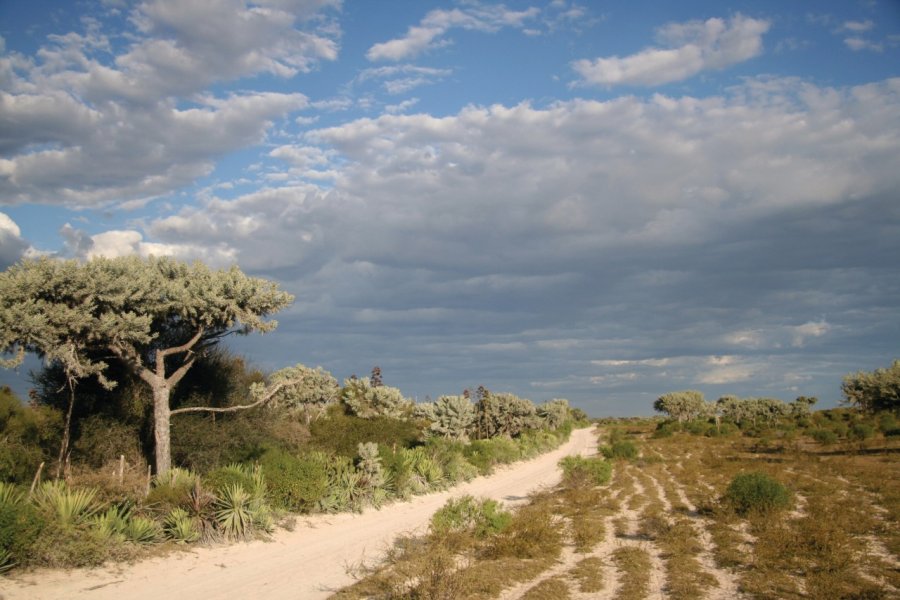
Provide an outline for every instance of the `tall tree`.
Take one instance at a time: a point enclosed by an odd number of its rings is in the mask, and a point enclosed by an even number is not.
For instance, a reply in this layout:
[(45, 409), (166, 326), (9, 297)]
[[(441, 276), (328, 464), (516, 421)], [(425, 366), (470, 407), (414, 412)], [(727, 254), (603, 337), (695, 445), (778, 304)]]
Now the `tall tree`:
[(264, 318), (291, 304), (294, 296), (279, 290), (274, 282), (247, 276), (235, 266), (224, 270), (213, 270), (199, 262), (188, 264), (166, 257), (125, 257), (112, 259), (97, 258), (85, 263), (47, 259), (21, 261), (0, 275), (0, 350), (16, 354), (6, 365), (19, 363), (25, 351), (35, 351), (55, 360), (68, 361), (77, 374), (94, 373), (102, 377), (107, 363), (100, 361), (88, 362), (88, 348), (102, 348), (129, 366), (152, 390), (153, 400), (156, 471), (163, 474), (171, 467), (170, 416), (186, 412), (228, 412), (259, 405), (276, 392), (256, 387), (252, 404), (225, 408), (187, 407), (171, 410), (170, 393), (196, 361), (198, 354), (230, 333), (270, 332), (278, 323)]

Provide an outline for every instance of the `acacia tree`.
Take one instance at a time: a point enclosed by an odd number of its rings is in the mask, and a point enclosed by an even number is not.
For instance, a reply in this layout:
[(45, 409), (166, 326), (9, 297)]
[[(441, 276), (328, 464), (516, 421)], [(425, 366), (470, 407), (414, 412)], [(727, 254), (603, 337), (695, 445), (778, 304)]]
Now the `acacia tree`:
[(89, 362), (87, 350), (101, 348), (125, 363), (151, 388), (153, 400), (156, 471), (163, 474), (171, 467), (170, 420), (174, 414), (193, 412), (229, 412), (250, 408), (266, 402), (287, 383), (252, 388), (250, 404), (224, 408), (188, 407), (171, 410), (169, 396), (202, 352), (228, 334), (272, 331), (278, 323), (263, 318), (289, 305), (294, 298), (269, 281), (245, 275), (235, 266), (225, 270), (213, 270), (198, 261), (190, 265), (167, 257), (155, 258), (124, 257), (111, 259), (97, 258), (84, 263), (46, 259), (20, 261), (0, 276), (0, 350), (16, 355), (6, 365), (19, 363), (27, 350), (73, 365), (73, 373), (93, 373), (102, 377), (107, 364), (103, 361)]
[(843, 379), (841, 388), (847, 403), (852, 404), (867, 412), (875, 412), (881, 410), (900, 410), (900, 360), (894, 360), (889, 368), (876, 368), (873, 372), (861, 371), (847, 375)]
[(663, 412), (676, 419), (680, 422), (689, 421), (697, 418), (706, 412), (706, 404), (702, 392), (694, 390), (687, 390), (667, 393), (661, 396), (655, 401), (653, 406), (656, 411)]

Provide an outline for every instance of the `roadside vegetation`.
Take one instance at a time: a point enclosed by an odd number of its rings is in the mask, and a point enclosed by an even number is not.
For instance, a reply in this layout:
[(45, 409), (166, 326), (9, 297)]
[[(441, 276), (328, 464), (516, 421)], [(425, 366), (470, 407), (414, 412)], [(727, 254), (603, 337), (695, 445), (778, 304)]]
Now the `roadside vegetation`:
[[(453, 499), (435, 515), (428, 535), (400, 540), (383, 563), (357, 569), (358, 582), (334, 595), (339, 600), (370, 598), (594, 598), (639, 599), (657, 597), (684, 599), (710, 598), (885, 599), (900, 595), (900, 438), (897, 434), (896, 402), (878, 411), (876, 402), (812, 412), (813, 398), (788, 403), (727, 398), (728, 414), (707, 409), (701, 395), (675, 393), (660, 398), (696, 401), (689, 417), (608, 419), (599, 420), (599, 453), (593, 457), (566, 457), (559, 463), (565, 477), (557, 488), (533, 495), (525, 506), (508, 512), (494, 502), (472, 498)], [(896, 390), (882, 381), (892, 370), (876, 370), (879, 381), (869, 389)], [(871, 373), (849, 375), (844, 386), (861, 376), (872, 384)], [(823, 441), (819, 430), (834, 434)], [(658, 409), (674, 407), (657, 401)]]

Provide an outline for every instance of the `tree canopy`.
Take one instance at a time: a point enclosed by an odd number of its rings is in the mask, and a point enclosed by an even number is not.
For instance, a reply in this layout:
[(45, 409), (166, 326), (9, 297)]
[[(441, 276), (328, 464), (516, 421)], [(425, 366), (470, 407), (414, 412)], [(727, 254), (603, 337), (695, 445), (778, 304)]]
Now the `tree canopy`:
[(842, 391), (847, 403), (852, 404), (863, 410), (874, 412), (884, 410), (900, 411), (900, 360), (894, 360), (889, 368), (878, 368), (871, 372), (860, 371), (843, 377)]
[(145, 382), (153, 392), (157, 472), (167, 471), (171, 461), (169, 445), (170, 393), (194, 363), (199, 353), (228, 334), (272, 331), (278, 323), (265, 318), (292, 303), (293, 296), (279, 289), (274, 282), (247, 276), (237, 266), (217, 271), (199, 262), (189, 264), (166, 257), (95, 258), (84, 263), (46, 258), (22, 261), (0, 275), (0, 351), (14, 356), (4, 361), (4, 367), (19, 364), (26, 352), (34, 352), (50, 361), (59, 361), (73, 378), (95, 375), (109, 386), (114, 385), (104, 377), (108, 359), (119, 358)]

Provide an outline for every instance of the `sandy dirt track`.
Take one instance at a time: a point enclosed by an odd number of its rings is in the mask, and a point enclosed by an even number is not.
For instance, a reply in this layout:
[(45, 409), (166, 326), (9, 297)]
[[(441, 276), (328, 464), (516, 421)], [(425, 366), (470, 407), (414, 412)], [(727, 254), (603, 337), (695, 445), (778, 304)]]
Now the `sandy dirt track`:
[(196, 549), (129, 565), (115, 565), (98, 569), (39, 570), (0, 580), (0, 600), (76, 600), (149, 600), (257, 598), (292, 600), (326, 598), (333, 591), (354, 581), (346, 572), (346, 566), (375, 561), (399, 534), (424, 531), (432, 514), (450, 498), (468, 494), (500, 500), (510, 506), (522, 501), (529, 492), (558, 483), (560, 476), (557, 463), (563, 456), (574, 454), (590, 455), (596, 452), (596, 433), (592, 428), (573, 431), (569, 441), (557, 450), (531, 460), (500, 469), (489, 477), (481, 477), (447, 491), (416, 497), (412, 500), (357, 514), (321, 515), (299, 519), (294, 531), (277, 531), (272, 540)]

